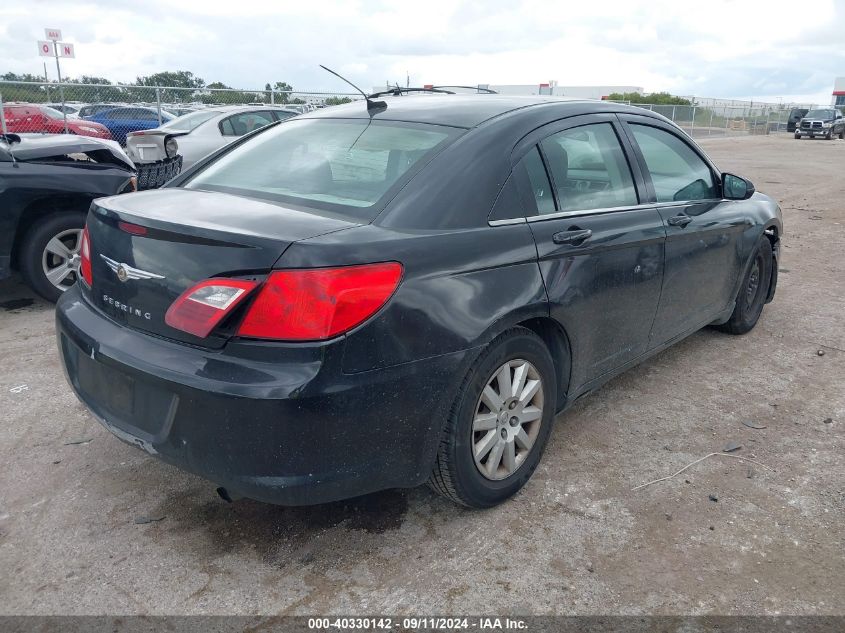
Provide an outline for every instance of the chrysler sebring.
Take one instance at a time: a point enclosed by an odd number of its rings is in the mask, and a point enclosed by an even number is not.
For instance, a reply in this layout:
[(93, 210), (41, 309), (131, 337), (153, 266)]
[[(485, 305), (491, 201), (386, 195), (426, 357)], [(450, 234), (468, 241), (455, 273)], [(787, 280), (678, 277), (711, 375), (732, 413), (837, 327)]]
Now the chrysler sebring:
[(781, 208), (742, 177), (721, 172), (688, 136), (666, 119), (649, 111), (613, 103), (487, 95), (390, 97), (326, 109), (264, 127), (204, 159), (159, 190), (99, 199), (92, 204), (83, 236), (79, 282), (61, 297), (56, 314), (59, 351), (72, 389), (103, 425), (121, 440), (217, 484), (223, 498), (247, 497), (282, 504), (310, 504), (423, 483), (456, 502), (478, 508), (498, 504), (520, 489), (536, 469), (558, 413), (618, 374), (709, 324), (733, 335), (751, 331), (776, 290)]

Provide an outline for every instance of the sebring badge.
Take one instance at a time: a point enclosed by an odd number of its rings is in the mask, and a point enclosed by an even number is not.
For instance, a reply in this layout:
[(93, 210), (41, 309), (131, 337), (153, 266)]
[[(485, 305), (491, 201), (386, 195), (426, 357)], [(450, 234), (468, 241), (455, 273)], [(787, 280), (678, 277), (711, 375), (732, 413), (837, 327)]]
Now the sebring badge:
[(115, 272), (119, 281), (124, 282), (128, 280), (151, 279), (165, 279), (163, 275), (156, 274), (132, 267), (124, 263), (118, 262), (101, 254), (100, 256), (111, 270)]

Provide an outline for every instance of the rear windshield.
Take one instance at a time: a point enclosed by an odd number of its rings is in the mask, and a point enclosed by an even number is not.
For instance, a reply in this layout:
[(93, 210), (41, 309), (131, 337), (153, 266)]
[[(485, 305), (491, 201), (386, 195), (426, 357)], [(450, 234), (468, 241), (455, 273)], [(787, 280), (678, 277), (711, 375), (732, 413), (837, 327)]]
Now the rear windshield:
[(220, 111), (208, 110), (204, 110), (183, 115), (172, 120), (161, 126), (163, 128), (172, 129), (182, 131), (191, 131), (203, 123), (218, 115)]
[(293, 119), (262, 133), (222, 156), (189, 180), (185, 186), (190, 189), (214, 190), (278, 201), (282, 203), (327, 210), (361, 219), (372, 219), (381, 205), (423, 165), (429, 157), (454, 139), (461, 130), (442, 126), (399, 122), (350, 119)]

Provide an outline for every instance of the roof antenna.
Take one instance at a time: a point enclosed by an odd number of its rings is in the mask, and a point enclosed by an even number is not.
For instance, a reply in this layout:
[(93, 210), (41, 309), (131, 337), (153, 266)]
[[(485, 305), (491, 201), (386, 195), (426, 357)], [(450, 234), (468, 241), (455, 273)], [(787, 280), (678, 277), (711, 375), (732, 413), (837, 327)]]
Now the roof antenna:
[(372, 101), (367, 94), (357, 86), (350, 81), (331, 69), (321, 64), (320, 67), (334, 75), (351, 86), (363, 96), (366, 102), (368, 112), (374, 110), (382, 110), (387, 108), (387, 104), (383, 101)]

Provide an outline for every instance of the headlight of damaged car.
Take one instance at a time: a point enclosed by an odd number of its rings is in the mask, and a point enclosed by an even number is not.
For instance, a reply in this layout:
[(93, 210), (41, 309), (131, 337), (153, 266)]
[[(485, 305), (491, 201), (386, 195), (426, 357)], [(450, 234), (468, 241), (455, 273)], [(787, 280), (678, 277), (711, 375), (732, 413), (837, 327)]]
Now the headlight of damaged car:
[(80, 125), (79, 128), (80, 130), (95, 133), (97, 133), (101, 131), (97, 128), (95, 128), (90, 126)]
[(177, 155), (178, 149), (178, 145), (175, 138), (170, 137), (165, 142), (165, 149), (166, 155), (169, 159)]
[(828, 128), (831, 127), (832, 124), (829, 122), (825, 122), (822, 124), (824, 128)]

